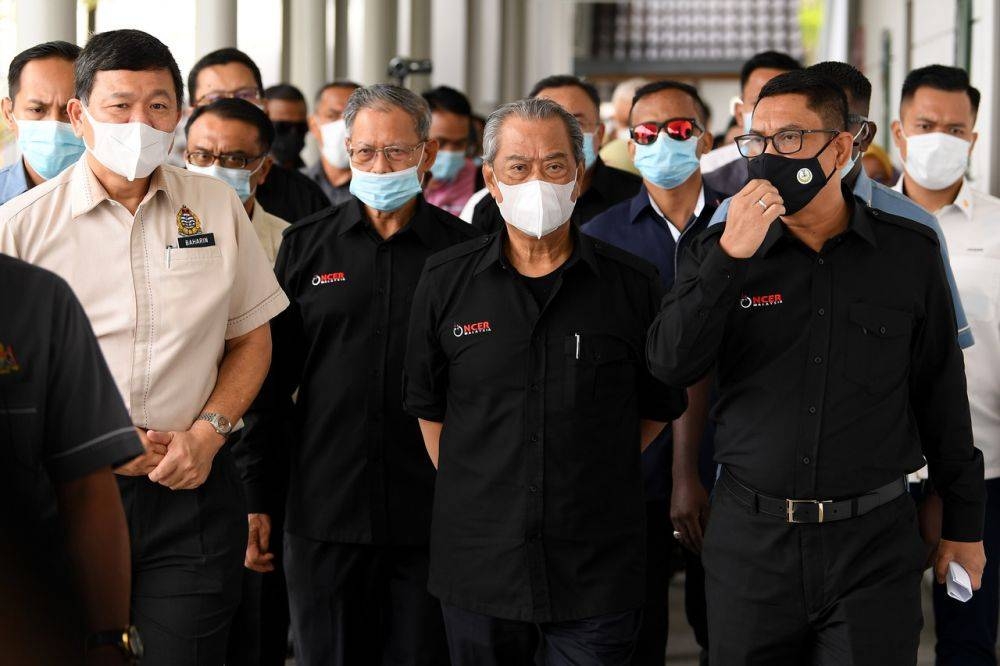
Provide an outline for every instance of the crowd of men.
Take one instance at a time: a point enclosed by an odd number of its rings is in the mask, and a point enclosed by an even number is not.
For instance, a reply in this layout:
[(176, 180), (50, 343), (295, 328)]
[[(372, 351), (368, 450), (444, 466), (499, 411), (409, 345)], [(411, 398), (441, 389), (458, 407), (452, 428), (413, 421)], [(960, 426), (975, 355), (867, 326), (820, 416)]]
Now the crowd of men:
[[(184, 80), (167, 46), (140, 30), (96, 33), (83, 48), (59, 41), (33, 46), (10, 62), (4, 112), (22, 156), (0, 172), (0, 453), (9, 472), (0, 492), (0, 650), (16, 664), (284, 665), (291, 641), (297, 665), (662, 665), (667, 646), (669, 579), (683, 565), (686, 614), (706, 664), (915, 664), (922, 622), (920, 580), (933, 567), (937, 664), (995, 664), (1000, 578), (1000, 203), (966, 178), (980, 98), (964, 70), (936, 65), (909, 72), (890, 132), (902, 158), (901, 175), (875, 150), (870, 81), (845, 62), (803, 66), (786, 54), (765, 51), (744, 63), (730, 140), (716, 141), (708, 128), (710, 111), (694, 86), (674, 80), (624, 81), (614, 95), (615, 118), (606, 125), (595, 86), (573, 75), (550, 75), (482, 120), (461, 91), (333, 80), (308, 98), (288, 83), (265, 88), (257, 64), (235, 48), (205, 54)], [(964, 603), (948, 595), (947, 580), (965, 573), (975, 594)], [(300, 157), (309, 134), (321, 150), (311, 166)]]

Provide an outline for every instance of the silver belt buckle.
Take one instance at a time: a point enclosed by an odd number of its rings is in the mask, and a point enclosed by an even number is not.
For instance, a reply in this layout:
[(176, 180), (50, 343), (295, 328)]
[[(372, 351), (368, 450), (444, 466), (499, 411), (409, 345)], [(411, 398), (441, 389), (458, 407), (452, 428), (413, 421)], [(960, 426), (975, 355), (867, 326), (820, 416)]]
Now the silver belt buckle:
[(823, 523), (824, 519), (824, 501), (816, 500), (802, 500), (786, 499), (787, 523), (802, 524), (808, 521), (797, 521), (794, 516), (795, 510), (795, 506), (798, 504), (814, 504), (818, 506), (818, 518), (817, 523)]

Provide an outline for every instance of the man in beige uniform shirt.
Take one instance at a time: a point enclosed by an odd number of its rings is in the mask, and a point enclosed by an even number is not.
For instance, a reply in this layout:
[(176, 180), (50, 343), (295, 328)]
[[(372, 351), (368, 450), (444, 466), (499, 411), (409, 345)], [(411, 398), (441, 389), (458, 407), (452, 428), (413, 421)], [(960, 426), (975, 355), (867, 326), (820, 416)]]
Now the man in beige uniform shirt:
[(182, 83), (176, 62), (167, 47), (147, 33), (121, 29), (93, 36), (76, 63), (76, 95), (67, 109), (76, 134), (85, 140), (87, 154), (74, 167), (0, 207), (0, 250), (56, 272), (67, 280), (82, 303), (147, 452), (116, 470), (129, 523), (133, 566), (132, 617), (146, 644), (145, 666), (223, 664), (227, 630), (238, 601), (247, 533), (246, 507), (226, 438), (260, 387), (270, 361), (269, 319), (287, 306), (240, 201), (225, 183), (164, 164), (180, 114)]

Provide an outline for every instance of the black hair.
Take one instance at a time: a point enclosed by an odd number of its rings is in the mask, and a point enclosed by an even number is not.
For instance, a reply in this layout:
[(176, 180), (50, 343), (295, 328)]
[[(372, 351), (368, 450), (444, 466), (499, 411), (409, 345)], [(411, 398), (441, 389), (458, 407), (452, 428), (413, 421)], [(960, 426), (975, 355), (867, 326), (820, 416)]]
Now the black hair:
[(971, 85), (968, 74), (964, 69), (941, 65), (930, 65), (911, 71), (905, 78), (902, 89), (901, 104), (911, 99), (917, 90), (922, 87), (928, 87), (939, 90), (957, 92), (957, 91), (966, 92), (971, 102), (973, 113), (977, 115), (981, 97), (980, 91)]
[(250, 70), (255, 81), (257, 88), (263, 92), (263, 83), (259, 68), (253, 60), (244, 52), (232, 47), (227, 47), (210, 52), (198, 60), (191, 69), (188, 76), (188, 88), (190, 99), (190, 103), (193, 107), (196, 103), (197, 80), (202, 70), (208, 67), (224, 65), (232, 63), (242, 64)]
[(542, 91), (546, 89), (558, 88), (571, 86), (576, 87), (584, 92), (592, 102), (599, 115), (600, 104), (601, 102), (599, 94), (595, 86), (589, 82), (572, 75), (552, 75), (539, 80), (532, 88), (528, 95), (529, 98), (534, 98)]
[(73, 63), (79, 56), (81, 49), (78, 45), (63, 41), (50, 41), (33, 46), (16, 55), (12, 60), (9, 66), (7, 79), (8, 83), (9, 97), (13, 100), (19, 91), (21, 74), (25, 66), (31, 61), (52, 58), (58, 58)]
[(263, 93), (264, 98), (270, 100), (279, 100), (306, 103), (305, 98), (301, 90), (293, 85), (285, 83), (280, 83), (266, 88)]
[(75, 68), (75, 96), (86, 104), (93, 89), (97, 73), (103, 71), (123, 70), (134, 71), (168, 70), (174, 83), (177, 105), (183, 104), (183, 81), (177, 64), (168, 47), (155, 37), (143, 31), (132, 29), (121, 29), (94, 34), (77, 57)]
[(324, 92), (329, 89), (336, 88), (346, 88), (353, 91), (362, 87), (360, 84), (350, 80), (334, 80), (323, 85), (316, 93), (314, 101), (319, 102)]
[(742, 91), (753, 72), (759, 69), (775, 69), (785, 72), (801, 70), (802, 66), (800, 62), (791, 56), (785, 53), (776, 51), (766, 51), (755, 54), (743, 64), (740, 75), (740, 89)]
[(258, 133), (258, 140), (264, 153), (268, 152), (274, 141), (275, 134), (274, 126), (264, 111), (249, 101), (237, 98), (223, 98), (206, 105), (196, 107), (185, 125), (185, 136), (187, 136), (194, 123), (203, 115), (211, 114), (223, 119), (240, 121), (256, 128)]
[(839, 85), (848, 94), (849, 98), (861, 103), (867, 108), (870, 104), (872, 89), (870, 81), (855, 67), (847, 63), (835, 61), (827, 61), (812, 65), (807, 69), (825, 76)]
[(698, 119), (705, 129), (709, 114), (708, 107), (700, 96), (696, 88), (686, 83), (672, 80), (661, 80), (645, 84), (636, 90), (632, 100), (629, 115), (629, 124), (632, 124), (632, 109), (644, 97), (666, 90), (676, 90), (689, 96), (695, 104)]
[(457, 115), (469, 117), (471, 120), (472, 111), (470, 103), (466, 96), (456, 89), (446, 86), (439, 86), (426, 91), (422, 95), (427, 102), (432, 112), (435, 111), (446, 111)]
[(840, 85), (822, 74), (809, 70), (797, 70), (784, 73), (768, 81), (762, 89), (758, 98), (758, 105), (764, 98), (792, 94), (803, 95), (806, 99), (806, 106), (820, 115), (826, 125), (826, 129), (846, 130), (848, 123), (848, 104), (846, 94)]

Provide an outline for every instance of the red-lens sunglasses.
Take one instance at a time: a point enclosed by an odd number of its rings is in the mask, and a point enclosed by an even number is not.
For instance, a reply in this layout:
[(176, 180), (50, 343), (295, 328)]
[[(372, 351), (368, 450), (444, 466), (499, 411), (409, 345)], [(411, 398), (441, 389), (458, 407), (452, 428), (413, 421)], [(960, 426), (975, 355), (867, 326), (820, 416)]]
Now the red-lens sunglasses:
[(650, 121), (638, 124), (630, 129), (632, 139), (639, 145), (651, 145), (656, 141), (660, 132), (664, 131), (670, 139), (681, 141), (685, 141), (695, 134), (700, 135), (702, 129), (694, 119), (688, 118), (673, 118), (660, 123)]

